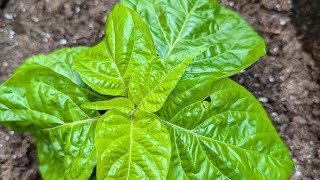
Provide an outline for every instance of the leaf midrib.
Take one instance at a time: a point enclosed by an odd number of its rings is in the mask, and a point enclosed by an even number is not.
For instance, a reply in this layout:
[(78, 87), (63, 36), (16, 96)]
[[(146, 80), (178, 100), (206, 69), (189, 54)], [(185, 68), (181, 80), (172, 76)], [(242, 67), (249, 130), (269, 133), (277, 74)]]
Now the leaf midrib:
[(198, 0), (194, 3), (193, 7), (187, 15), (183, 24), (176, 39), (172, 45), (170, 47), (167, 54), (166, 55), (172, 54), (171, 53), (172, 51), (175, 47), (178, 42), (179, 41), (180, 41), (183, 30), (184, 30), (187, 23), (190, 17), (190, 16), (197, 7), (197, 5), (199, 2), (199, 0)]
[(134, 119), (133, 115), (131, 115), (130, 124), (130, 140), (129, 155), (129, 160), (128, 167), (127, 180), (129, 180), (130, 171), (132, 158), (132, 153), (133, 137), (133, 129)]
[[(123, 74), (123, 76), (125, 76), (132, 62), (132, 58), (134, 53), (133, 53), (136, 47), (136, 31), (135, 26), (136, 28), (136, 23), (133, 16), (134, 16), (129, 10), (130, 15), (132, 19), (134, 29), (133, 27), (133, 42), (134, 40), (132, 48), (130, 55), (129, 61), (125, 71)], [(151, 37), (151, 36), (149, 33), (150, 37)]]
[(215, 165), (214, 164), (211, 160), (210, 162), (210, 160), (206, 153), (204, 152), (203, 147), (202, 147), (198, 137), (196, 137), (196, 139), (200, 147), (200, 149), (203, 153), (206, 159), (208, 159), (210, 164), (217, 169), (220, 174), (226, 177), (227, 177), (227, 179), (231, 180), (229, 177), (222, 173), (220, 169)]
[(40, 129), (41, 130), (46, 131), (50, 131), (56, 129), (63, 128), (69, 126), (74, 126), (79, 124), (90, 123), (94, 122), (99, 120), (100, 116), (99, 117), (95, 117), (82, 120), (70, 122), (71, 123), (65, 123), (61, 125), (50, 128)]
[[(128, 97), (128, 91), (124, 81), (123, 77), (122, 77), (117, 65), (115, 62), (114, 56), (113, 58), (111, 55), (112, 59), (111, 57), (112, 61), (113, 65), (114, 63), (115, 69), (122, 84), (124, 89), (125, 95), (125, 97)], [(108, 49), (110, 52), (109, 46)]]
[[(128, 91), (124, 80), (123, 77), (122, 77), (117, 65), (115, 61), (116, 51), (115, 47), (113, 52), (114, 56), (111, 53), (111, 50), (108, 44), (107, 38), (105, 43), (106, 43), (107, 51), (108, 49), (109, 53), (111, 58), (111, 60), (115, 67), (115, 69), (123, 86), (125, 94), (125, 97), (128, 97)], [(112, 27), (113, 31), (112, 30), (113, 35), (115, 38), (113, 39), (113, 43), (116, 44), (116, 38), (117, 36), (115, 34), (114, 27), (114, 23), (112, 23)]]
[[(188, 58), (186, 58), (186, 59), (177, 64), (162, 80), (150, 91), (148, 93), (141, 101), (137, 106), (135, 110), (137, 110), (143, 103), (154, 90), (159, 87), (161, 83), (162, 84), (176, 69), (177, 67), (178, 69), (179, 65), (181, 65), (186, 61), (190, 59)], [(181, 80), (181, 77), (180, 78)]]
[(191, 134), (198, 138), (203, 139), (208, 139), (210, 141), (215, 141), (216, 143), (223, 144), (226, 146), (230, 147), (230, 146), (234, 148), (239, 149), (246, 152), (249, 151), (255, 153), (261, 154), (269, 157), (278, 161), (288, 161), (284, 159), (279, 159), (268, 154), (248, 149), (245, 149), (231, 144), (220, 141), (216, 139), (207, 137), (203, 135), (193, 132), (192, 131), (177, 125), (165, 120), (161, 119), (161, 123), (162, 122), (172, 127), (172, 128), (179, 129), (186, 132)]
[(42, 84), (50, 88), (51, 88), (55, 91), (62, 94), (68, 98), (65, 99), (69, 99), (77, 108), (78, 106), (78, 108), (83, 114), (81, 115), (87, 116), (87, 113), (84, 112), (71, 97), (67, 94), (59, 90), (53, 86), (52, 86), (49, 84), (45, 82), (41, 81), (33, 81), (35, 82), (39, 82), (37, 83)]

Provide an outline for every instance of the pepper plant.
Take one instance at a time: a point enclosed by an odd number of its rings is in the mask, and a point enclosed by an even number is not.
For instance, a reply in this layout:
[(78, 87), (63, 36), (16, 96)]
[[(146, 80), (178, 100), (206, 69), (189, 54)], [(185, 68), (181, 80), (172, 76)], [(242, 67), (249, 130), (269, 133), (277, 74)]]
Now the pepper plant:
[(75, 47), (61, 49), (47, 55), (38, 55), (30, 58), (16, 70), (15, 74), (0, 86), (0, 124), (15, 130), (31, 132), (36, 139), (39, 167), (43, 179), (225, 179), (288, 179), (292, 173), (293, 165), (288, 152), (261, 105), (247, 90), (228, 78), (254, 63), (257, 59), (265, 54), (265, 43), (250, 26), (234, 12), (220, 5), (214, 0), (151, 0), (147, 1), (129, 0), (122, 0), (110, 13), (107, 21), (104, 40), (92, 47)]

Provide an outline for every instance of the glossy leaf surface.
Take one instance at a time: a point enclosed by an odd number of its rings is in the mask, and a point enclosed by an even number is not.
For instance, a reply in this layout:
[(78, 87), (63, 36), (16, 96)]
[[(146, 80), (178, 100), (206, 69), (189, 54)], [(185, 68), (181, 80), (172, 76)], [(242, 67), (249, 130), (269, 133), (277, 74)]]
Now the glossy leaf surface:
[(84, 52), (79, 56), (77, 58), (75, 62), (76, 68), (83, 80), (85, 82), (93, 89), (102, 94), (118, 96), (128, 96), (128, 82), (131, 75), (138, 66), (152, 59), (156, 54), (152, 37), (148, 28), (139, 15), (134, 11), (121, 5), (116, 5), (108, 17), (108, 21), (106, 27), (106, 36), (102, 42)]
[(164, 125), (160, 121), (156, 115), (138, 110), (131, 117), (116, 110), (111, 110), (102, 116), (97, 125), (95, 142), (98, 154), (97, 169), (97, 179), (165, 179), (168, 171), (171, 151), (169, 135)]
[(115, 109), (119, 111), (127, 114), (134, 109), (134, 105), (132, 101), (130, 99), (122, 97), (118, 97), (110, 100), (104, 101), (99, 101), (86, 103), (82, 105), (83, 108), (97, 110), (106, 110)]
[(240, 16), (228, 9), (218, 4), (216, 0), (190, 0), (186, 1), (176, 0), (151, 0), (147, 1), (135, 0), (122, 0), (121, 3), (135, 9), (142, 17), (149, 27), (154, 38), (157, 52), (160, 56), (172, 54), (203, 46), (208, 47), (206, 51), (195, 59), (190, 65), (183, 79), (196, 78), (203, 76), (208, 76), (213, 79), (217, 79), (230, 76), (237, 73), (241, 70), (247, 67), (256, 61), (260, 57), (265, 54), (265, 46), (264, 42), (257, 34)]
[(16, 130), (23, 131), (30, 131), (36, 136), (37, 140), (38, 155), (40, 164), (40, 170), (44, 179), (88, 179), (95, 165), (96, 160), (93, 139), (94, 141), (95, 118), (98, 114), (94, 111), (82, 109), (80, 105), (89, 101), (84, 92), (74, 82), (62, 75), (46, 67), (39, 65), (28, 65), (20, 69), (7, 81), (0, 86), (0, 123)]
[(254, 97), (242, 87), (228, 79), (223, 79), (216, 81), (209, 80), (204, 78), (196, 84), (193, 82), (184, 81), (180, 82), (170, 95), (163, 107), (158, 113), (163, 123), (165, 123), (171, 136), (172, 148), (172, 154), (168, 179), (288, 179), (291, 175), (293, 168), (293, 164), (287, 149), (276, 132), (262, 107)]
[(173, 90), (188, 66), (194, 57), (195, 56), (186, 56), (183, 54), (173, 56), (164, 58), (156, 58), (147, 64), (143, 64), (137, 68), (135, 72), (132, 76), (130, 80), (129, 87), (130, 92), (135, 103), (139, 109), (149, 112), (155, 112), (159, 110), (165, 102), (169, 94)]
[(82, 81), (78, 73), (76, 72), (73, 61), (81, 52), (88, 49), (87, 47), (83, 47), (79, 46), (80, 47), (64, 48), (60, 49), (46, 55), (42, 54), (36, 55), (31, 57), (27, 59), (25, 63), (17, 69), (24, 68), (30, 65), (38, 65), (42, 66), (47, 67), (59, 74), (60, 74), (71, 80), (75, 83), (82, 88), (82, 89), (86, 94), (90, 100), (103, 100), (111, 98), (109, 97), (103, 96), (90, 88)]
[(85, 86), (84, 82), (81, 79), (79, 75), (75, 70), (73, 62), (74, 58), (78, 55), (84, 50), (89, 49), (86, 47), (74, 47), (70, 48), (63, 48), (55, 51), (47, 55), (41, 54), (33, 56), (27, 59), (26, 62), (19, 68), (23, 68), (30, 65), (39, 65), (47, 67), (51, 69), (57, 73), (62, 75), (68, 78), (78, 85), (81, 86)]

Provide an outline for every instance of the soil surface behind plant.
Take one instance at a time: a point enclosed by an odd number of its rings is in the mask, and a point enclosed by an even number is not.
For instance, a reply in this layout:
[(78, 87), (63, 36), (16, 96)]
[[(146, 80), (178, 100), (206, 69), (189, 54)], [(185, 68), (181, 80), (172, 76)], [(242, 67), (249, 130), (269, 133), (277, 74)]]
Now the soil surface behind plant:
[[(320, 0), (220, 0), (223, 4), (235, 10), (247, 20), (264, 38), (268, 47), (268, 55), (262, 58), (250, 68), (232, 78), (243, 85), (261, 101), (268, 112), (272, 121), (288, 148), (296, 165), (296, 170), (291, 179), (320, 179), (320, 75), (320, 21)], [(116, 1), (87, 0), (0, 0), (0, 83), (6, 80), (26, 58), (39, 53), (47, 53), (61, 47), (80, 45), (90, 46), (102, 40), (105, 21), (108, 13)], [(0, 180), (8, 180), (41, 179), (37, 169), (37, 163), (36, 150), (33, 139), (30, 135), (17, 133), (0, 126)]]

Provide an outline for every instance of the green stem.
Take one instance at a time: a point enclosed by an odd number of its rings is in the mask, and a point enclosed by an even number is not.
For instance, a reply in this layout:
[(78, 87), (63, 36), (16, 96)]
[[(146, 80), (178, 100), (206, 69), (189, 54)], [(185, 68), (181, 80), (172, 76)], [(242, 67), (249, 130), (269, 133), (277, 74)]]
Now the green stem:
[(42, 129), (40, 130), (46, 131), (50, 131), (55, 129), (64, 128), (62, 127), (72, 126), (85, 123), (89, 123), (93, 122), (98, 121), (100, 117), (96, 117), (87, 119), (84, 120), (76, 121), (68, 123), (63, 124), (55, 127)]

